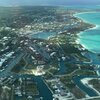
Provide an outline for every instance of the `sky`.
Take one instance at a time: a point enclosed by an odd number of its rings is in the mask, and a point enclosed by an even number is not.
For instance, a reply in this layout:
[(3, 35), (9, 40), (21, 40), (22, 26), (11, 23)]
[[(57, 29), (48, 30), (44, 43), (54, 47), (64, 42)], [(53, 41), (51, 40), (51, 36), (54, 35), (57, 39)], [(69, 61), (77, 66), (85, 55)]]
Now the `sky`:
[(100, 5), (100, 0), (0, 0), (0, 6), (15, 6), (28, 5)]

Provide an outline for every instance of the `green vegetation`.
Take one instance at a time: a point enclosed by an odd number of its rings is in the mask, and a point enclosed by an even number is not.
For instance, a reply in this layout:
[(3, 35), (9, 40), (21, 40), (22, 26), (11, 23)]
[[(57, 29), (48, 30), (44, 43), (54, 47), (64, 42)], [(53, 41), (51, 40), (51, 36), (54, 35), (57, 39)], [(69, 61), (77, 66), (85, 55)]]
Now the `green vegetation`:
[[(26, 6), (28, 7), (0, 7), (0, 50), (2, 49), (6, 49), (6, 46), (10, 48), (8, 51), (4, 50), (4, 54), (5, 52), (9, 53), (9, 51), (14, 51), (14, 55), (7, 59), (8, 60), (3, 63), (4, 69), (1, 71), (5, 71), (7, 66), (9, 67), (9, 65), (7, 65), (9, 61), (14, 58), (16, 61), (17, 55), (18, 57), (20, 52), (26, 55), (14, 66), (13, 67), (11, 71), (16, 73), (17, 74), (33, 74), (31, 69), (36, 69), (38, 66), (38, 72), (42, 70), (46, 72), (46, 73), (43, 77), (46, 79), (59, 78), (61, 82), (62, 83), (63, 83), (65, 87), (63, 88), (67, 87), (70, 92), (74, 94), (75, 97), (79, 99), (85, 97), (85, 93), (79, 89), (73, 81), (73, 77), (79, 75), (96, 75), (96, 73), (94, 70), (94, 66), (90, 66), (90, 64), (82, 64), (80, 63), (90, 62), (90, 59), (86, 58), (81, 54), (89, 51), (81, 49), (80, 50), (81, 46), (78, 44), (76, 44), (76, 39), (78, 38), (77, 33), (86, 29), (90, 29), (88, 28), (93, 27), (95, 26), (87, 23), (86, 23), (79, 19), (74, 17), (73, 14), (74, 13), (79, 11), (75, 10), (65, 10), (58, 7), (44, 7), (42, 6), (38, 7), (34, 6), (34, 7), (29, 6), (31, 7)], [(7, 90), (3, 95), (6, 97), (5, 95), (9, 95), (9, 99), (11, 95), (12, 97), (11, 93), (14, 93), (13, 90), (18, 90), (17, 92), (21, 91), (21, 94), (22, 98), (18, 100), (33, 100), (27, 98), (30, 94), (33, 98), (33, 96), (38, 94), (38, 90), (37, 85), (32, 79), (28, 78), (28, 79), (24, 77), (21, 81), (18, 80), (13, 83), (14, 87), (14, 88), (9, 91)], [(36, 32), (52, 32), (56, 33), (56, 36), (52, 37), (51, 38), (47, 40), (39, 39), (33, 39), (35, 38), (30, 36)], [(59, 63), (62, 58), (63, 62), (64, 65), (65, 63), (66, 71), (67, 72), (60, 74), (62, 75), (56, 75), (59, 70)], [(100, 83), (100, 82), (96, 80), (92, 80), (91, 82), (96, 89), (97, 87), (100, 91), (100, 87), (95, 83)], [(0, 97), (2, 94), (2, 89), (0, 86)], [(12, 85), (8, 83), (6, 84), (10, 87), (12, 87)], [(5, 54), (1, 57), (4, 58)], [(40, 65), (42, 69), (39, 69)], [(16, 98), (15, 94), (13, 98)], [(9, 74), (10, 70), (9, 72), (6, 74)], [(17, 96), (20, 94), (16, 94)]]
[(70, 89), (75, 87), (75, 85), (72, 80), (72, 76), (64, 76), (60, 78), (60, 80), (63, 84), (64, 82), (64, 85)]
[(79, 89), (76, 85), (72, 80), (72, 77), (70, 76), (63, 76), (65, 77), (61, 77), (60, 80), (63, 84), (64, 83), (65, 86), (69, 88), (67, 89), (69, 89), (71, 93), (73, 93), (74, 96), (78, 99), (85, 98), (85, 93)]
[(0, 99), (3, 100), (12, 100), (12, 89), (7, 86), (0, 86)]
[(72, 64), (65, 62), (65, 66), (67, 67), (67, 71), (66, 74), (70, 74), (78, 70), (79, 70), (79, 66), (76, 64)]
[(77, 87), (74, 87), (73, 89), (72, 87), (71, 94), (72, 92), (77, 99), (85, 98), (86, 96), (86, 94), (81, 90)]
[(96, 90), (100, 92), (100, 80), (98, 79), (93, 79), (89, 81), (89, 84), (93, 85), (93, 86)]
[(21, 59), (21, 61), (13, 67), (12, 72), (19, 73), (24, 67), (26, 63), (25, 63), (24, 59)]
[(87, 70), (80, 70), (76, 71), (73, 75), (97, 75), (95, 71)]

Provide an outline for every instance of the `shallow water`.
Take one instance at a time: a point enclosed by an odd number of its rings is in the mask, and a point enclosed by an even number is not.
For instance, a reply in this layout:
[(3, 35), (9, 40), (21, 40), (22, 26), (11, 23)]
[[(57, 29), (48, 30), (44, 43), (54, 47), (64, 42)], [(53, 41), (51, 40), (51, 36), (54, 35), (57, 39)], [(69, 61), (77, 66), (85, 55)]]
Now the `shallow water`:
[(38, 32), (40, 33), (32, 34), (31, 37), (41, 39), (49, 39), (51, 37), (56, 35), (56, 33), (52, 32)]
[(93, 12), (91, 13), (85, 13), (77, 14), (76, 16), (89, 23), (95, 24), (97, 27), (92, 29), (90, 29), (80, 33), (79, 36), (79, 42), (87, 49), (94, 52), (99, 53), (100, 53), (100, 12)]

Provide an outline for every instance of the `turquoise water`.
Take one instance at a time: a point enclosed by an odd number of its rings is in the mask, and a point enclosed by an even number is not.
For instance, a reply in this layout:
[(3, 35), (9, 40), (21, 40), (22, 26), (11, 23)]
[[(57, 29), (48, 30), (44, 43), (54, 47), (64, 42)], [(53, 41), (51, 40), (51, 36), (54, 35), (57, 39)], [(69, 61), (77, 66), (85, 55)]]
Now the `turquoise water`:
[(34, 38), (43, 39), (49, 39), (51, 37), (56, 35), (56, 31), (55, 33), (53, 32), (40, 32), (36, 34), (34, 34), (30, 35)]
[[(94, 52), (99, 53), (100, 53), (100, 12), (94, 12), (90, 13), (81, 13), (76, 15), (76, 16), (89, 23), (90, 23), (94, 24), (98, 27), (94, 29), (90, 29), (80, 33), (79, 38), (79, 42), (87, 49)], [(53, 32), (39, 32), (41, 33), (33, 34), (32, 37), (34, 38), (47, 39), (52, 36), (55, 36), (57, 34)]]
[(96, 53), (100, 53), (100, 12), (93, 12), (91, 13), (81, 13), (76, 15), (76, 16), (89, 23), (95, 24), (97, 27), (93, 29), (90, 29), (80, 33), (79, 36), (79, 42), (87, 49), (91, 51)]

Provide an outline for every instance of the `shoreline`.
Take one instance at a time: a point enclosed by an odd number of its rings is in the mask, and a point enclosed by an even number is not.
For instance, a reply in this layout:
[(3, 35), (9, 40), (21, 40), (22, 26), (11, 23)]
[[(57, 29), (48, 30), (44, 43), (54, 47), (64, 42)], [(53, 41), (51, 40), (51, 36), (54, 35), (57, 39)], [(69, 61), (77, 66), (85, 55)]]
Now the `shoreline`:
[[(78, 15), (88, 13), (98, 13), (96, 11), (94, 12), (84, 12), (73, 14), (73, 16), (78, 18), (82, 20), (83, 22), (88, 23), (94, 25), (94, 27), (87, 29), (85, 31), (93, 29), (95, 29), (99, 28), (99, 25), (97, 25), (93, 23), (92, 23), (89, 21), (85, 20), (85, 19), (78, 16)], [(82, 32), (84, 32), (83, 30)]]
[(81, 43), (80, 42), (80, 38), (81, 34), (82, 34), (86, 31), (98, 29), (100, 26), (90, 22), (78, 16), (79, 14), (92, 13), (98, 13), (96, 11), (94, 12), (84, 12), (73, 14), (73, 16), (81, 20), (86, 23), (88, 23), (94, 25), (94, 27), (87, 29), (83, 31), (81, 31), (78, 33), (77, 34), (78, 38), (76, 40), (76, 44), (80, 44), (83, 48), (93, 53), (98, 54), (98, 53), (91, 50), (89, 50), (89, 48), (83, 44)]
[(99, 25), (97, 25), (88, 21), (83, 18), (82, 18), (77, 15), (88, 13), (98, 13), (96, 12), (85, 12), (81, 13), (73, 14), (73, 16), (81, 20), (86, 23), (88, 23), (94, 25), (94, 27), (84, 30), (87, 31), (85, 30), (95, 29), (99, 27)]

